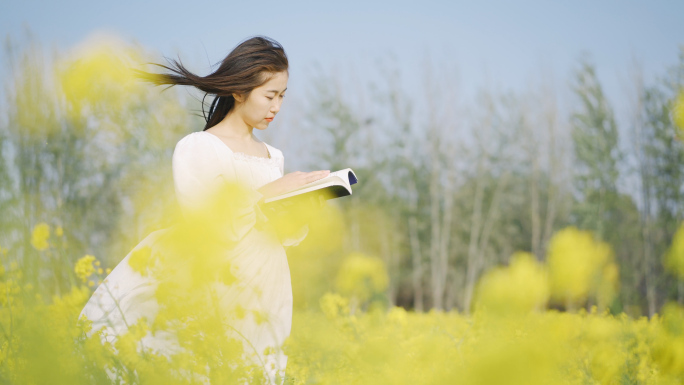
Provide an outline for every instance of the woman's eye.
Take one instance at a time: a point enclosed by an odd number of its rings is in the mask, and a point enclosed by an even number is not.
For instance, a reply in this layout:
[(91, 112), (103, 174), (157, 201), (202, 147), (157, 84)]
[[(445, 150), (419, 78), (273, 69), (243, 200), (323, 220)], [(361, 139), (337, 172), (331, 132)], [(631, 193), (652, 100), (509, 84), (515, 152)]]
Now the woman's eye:
[(270, 100), (273, 100), (273, 97), (268, 97), (268, 96), (266, 97)]
[(280, 95), (280, 98), (284, 98), (285, 95), (283, 94), (284, 95)]

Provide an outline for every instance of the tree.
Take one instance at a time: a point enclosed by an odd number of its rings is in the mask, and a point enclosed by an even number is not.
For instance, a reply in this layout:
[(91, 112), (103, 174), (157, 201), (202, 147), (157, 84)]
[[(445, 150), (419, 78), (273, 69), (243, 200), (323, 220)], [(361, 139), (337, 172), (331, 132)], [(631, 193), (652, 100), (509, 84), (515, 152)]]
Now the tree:
[(617, 165), (620, 160), (621, 155), (618, 145), (618, 131), (612, 108), (606, 99), (596, 74), (594, 66), (583, 60), (580, 68), (575, 75), (573, 90), (580, 101), (579, 110), (572, 115), (572, 136), (577, 167), (575, 178), (575, 185), (579, 194), (578, 204), (575, 208), (575, 218), (580, 228), (592, 230), (598, 238), (605, 239), (612, 203), (617, 193), (617, 182), (619, 175)]

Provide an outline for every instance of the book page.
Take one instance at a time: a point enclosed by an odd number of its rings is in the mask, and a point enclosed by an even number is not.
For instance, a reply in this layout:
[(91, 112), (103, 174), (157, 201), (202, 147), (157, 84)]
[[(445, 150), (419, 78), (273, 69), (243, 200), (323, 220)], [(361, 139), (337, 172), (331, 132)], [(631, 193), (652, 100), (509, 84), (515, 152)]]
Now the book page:
[(348, 173), (350, 169), (346, 168), (348, 169), (338, 170), (340, 171), (331, 172), (328, 176), (302, 186), (296, 189), (287, 192), (298, 191), (304, 189), (322, 184), (327, 182), (334, 178), (339, 178), (345, 186), (349, 187)]
[[(349, 168), (338, 170), (339, 171), (332, 172), (327, 176), (313, 182), (309, 183), (266, 200), (266, 202), (282, 199), (286, 197), (298, 195), (329, 186), (338, 185), (344, 187), (351, 195), (350, 173), (354, 172)], [(353, 176), (354, 182), (356, 182), (356, 178)]]
[[(308, 188), (296, 190), (267, 199), (265, 200), (265, 204), (270, 202), (297, 196), (304, 195), (317, 191), (323, 191), (330, 188), (330, 192), (335, 196), (351, 195), (351, 190), (343, 185), (342, 183), (339, 183), (339, 179), (337, 177), (333, 180), (331, 180), (326, 183), (320, 184), (316, 186), (312, 186)], [(340, 193), (340, 191), (344, 190), (344, 193)], [(341, 189), (343, 190), (336, 190)]]
[(313, 187), (324, 184), (328, 182), (332, 179), (335, 178), (340, 178), (336, 176), (329, 176), (324, 178), (323, 178), (299, 187), (293, 190), (291, 190), (283, 194), (291, 193), (290, 192), (298, 191), (312, 187)]
[(336, 172), (331, 172), (327, 178), (333, 176), (338, 176), (344, 180), (347, 180), (348, 182), (348, 175), (349, 169), (342, 169), (344, 170), (334, 171)]

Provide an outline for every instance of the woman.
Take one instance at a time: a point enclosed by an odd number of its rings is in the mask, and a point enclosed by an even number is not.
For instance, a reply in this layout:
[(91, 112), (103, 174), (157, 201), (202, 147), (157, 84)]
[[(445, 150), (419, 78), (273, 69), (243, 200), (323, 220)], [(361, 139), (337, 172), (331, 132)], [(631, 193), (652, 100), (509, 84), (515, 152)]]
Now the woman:
[[(289, 270), (284, 247), (298, 244), (309, 232), (306, 225), (278, 232), (271, 223), (276, 222), (270, 213), (268, 217), (261, 208), (263, 200), (329, 175), (329, 170), (284, 174), (284, 157), (281, 151), (257, 139), (253, 134), (253, 129), (265, 130), (280, 110), (287, 87), (288, 61), (282, 46), (269, 38), (255, 37), (240, 43), (223, 61), (215, 72), (203, 78), (190, 72), (174, 60), (171, 67), (158, 65), (172, 72), (160, 75), (138, 72), (143, 78), (157, 85), (191, 85), (214, 97), (203, 131), (189, 134), (177, 143), (173, 156), (173, 172), (175, 191), (186, 221), (181, 225), (151, 233), (118, 265), (97, 289), (82, 312), (106, 341), (115, 343), (124, 335), (141, 335), (139, 349), (170, 356), (197, 346), (200, 336), (206, 350), (227, 358), (228, 345), (217, 345), (223, 334), (242, 343), (243, 358), (265, 370), (269, 383), (282, 381), (287, 358), (280, 348), (290, 331), (292, 319), (292, 294)], [(218, 380), (219, 364), (212, 365), (214, 357), (205, 359), (200, 367), (206, 377)], [(217, 330), (221, 330), (221, 336), (206, 337)]]

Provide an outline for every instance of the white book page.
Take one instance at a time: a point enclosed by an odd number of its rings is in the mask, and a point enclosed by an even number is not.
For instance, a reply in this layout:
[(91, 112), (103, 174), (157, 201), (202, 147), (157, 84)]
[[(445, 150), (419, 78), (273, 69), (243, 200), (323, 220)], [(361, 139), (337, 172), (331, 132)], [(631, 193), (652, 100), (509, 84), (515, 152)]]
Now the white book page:
[(279, 195), (265, 200), (266, 203), (310, 192), (315, 190), (327, 188), (331, 186), (339, 185), (342, 186), (351, 194), (351, 186), (349, 174), (354, 172), (349, 168), (338, 170), (339, 171), (332, 172), (327, 176), (316, 181), (307, 184)]
[(288, 193), (305, 189), (326, 183), (335, 178), (339, 178), (339, 180), (345, 187), (350, 188), (348, 177), (349, 168), (333, 172), (332, 172), (327, 176), (316, 181), (309, 183), (298, 188), (294, 190), (289, 191)]
[(331, 172), (327, 178), (333, 176), (339, 176), (343, 181), (347, 181), (348, 183), (348, 174), (350, 170), (351, 169), (347, 168), (345, 169), (333, 172)]

